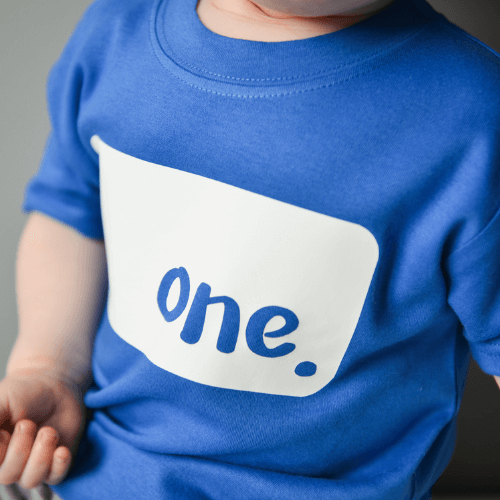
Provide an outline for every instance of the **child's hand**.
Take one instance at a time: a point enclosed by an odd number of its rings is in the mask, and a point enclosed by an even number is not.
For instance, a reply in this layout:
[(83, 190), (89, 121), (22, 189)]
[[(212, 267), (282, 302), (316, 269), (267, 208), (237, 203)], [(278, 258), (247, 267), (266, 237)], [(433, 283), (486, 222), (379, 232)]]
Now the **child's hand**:
[(86, 422), (86, 411), (81, 393), (76, 386), (53, 370), (35, 369), (15, 371), (6, 376), (0, 383), (0, 484), (7, 485), (18, 483), (24, 488), (29, 489), (37, 487), (43, 482), (54, 485), (59, 483), (64, 479), (72, 465)]

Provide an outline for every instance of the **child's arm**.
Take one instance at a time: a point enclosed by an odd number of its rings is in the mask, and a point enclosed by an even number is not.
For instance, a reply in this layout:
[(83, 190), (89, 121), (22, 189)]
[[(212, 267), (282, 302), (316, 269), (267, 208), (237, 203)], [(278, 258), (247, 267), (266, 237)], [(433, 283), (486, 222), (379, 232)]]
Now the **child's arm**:
[(91, 380), (91, 358), (94, 338), (102, 313), (107, 291), (107, 271), (105, 250), (103, 242), (85, 237), (72, 228), (38, 212), (32, 212), (19, 242), (16, 267), (16, 286), (19, 320), (19, 333), (7, 364), (7, 375), (15, 370), (50, 365), (82, 387)]
[(92, 380), (91, 361), (94, 338), (105, 303), (107, 288), (107, 270), (104, 243), (85, 237), (70, 227), (40, 213), (31, 214), (20, 240), (16, 270), (16, 284), (19, 318), (19, 334), (9, 359), (6, 376), (0, 384), (0, 483), (5, 485), (19, 482), (24, 488), (34, 488), (44, 482), (57, 485), (65, 477), (72, 465), (69, 460), (75, 457), (87, 418), (82, 395)]

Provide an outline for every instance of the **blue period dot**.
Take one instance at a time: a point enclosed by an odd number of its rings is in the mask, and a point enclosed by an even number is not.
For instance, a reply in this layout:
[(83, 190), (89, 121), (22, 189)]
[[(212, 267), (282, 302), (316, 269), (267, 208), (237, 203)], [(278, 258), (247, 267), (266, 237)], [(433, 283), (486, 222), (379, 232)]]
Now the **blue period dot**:
[(316, 373), (317, 367), (314, 363), (305, 361), (301, 363), (296, 366), (295, 373), (299, 376), (304, 377), (308, 377), (313, 375)]

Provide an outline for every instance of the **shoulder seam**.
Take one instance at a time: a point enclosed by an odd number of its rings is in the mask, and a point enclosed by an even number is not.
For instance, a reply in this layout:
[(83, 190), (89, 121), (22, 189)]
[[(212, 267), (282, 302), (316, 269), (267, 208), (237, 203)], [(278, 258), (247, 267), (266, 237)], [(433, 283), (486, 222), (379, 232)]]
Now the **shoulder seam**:
[(468, 32), (462, 28), (454, 24), (443, 16), (443, 18), (438, 18), (437, 21), (439, 23), (445, 28), (454, 33), (463, 37), (467, 38), (472, 41), (486, 49), (499, 59), (500, 59), (500, 53)]

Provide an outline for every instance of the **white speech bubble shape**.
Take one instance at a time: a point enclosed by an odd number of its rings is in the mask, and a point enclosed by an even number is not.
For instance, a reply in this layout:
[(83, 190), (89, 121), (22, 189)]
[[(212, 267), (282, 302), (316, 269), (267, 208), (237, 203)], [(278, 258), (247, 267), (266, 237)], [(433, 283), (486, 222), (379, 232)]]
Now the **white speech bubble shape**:
[[(379, 247), (373, 234), (362, 226), (292, 205), (208, 178), (138, 159), (114, 149), (94, 134), (90, 144), (99, 155), (101, 207), (108, 262), (109, 290), (108, 314), (111, 327), (122, 339), (142, 352), (158, 367), (189, 380), (214, 387), (269, 394), (302, 397), (316, 393), (333, 380), (350, 343), (361, 313), (379, 257)], [(232, 352), (222, 352), (216, 348), (225, 308), (222, 303), (208, 304), (201, 337), (193, 345), (182, 340), (181, 333), (198, 288), (203, 282), (211, 287), (210, 297), (227, 296), (239, 305), (240, 319), (236, 345)], [(247, 323), (255, 312), (270, 305), (291, 310), (299, 320), (296, 330), (277, 338), (262, 336), (268, 350), (289, 342), (295, 346), (292, 352), (276, 358), (257, 354), (249, 348), (246, 336)], [(186, 307), (174, 321), (166, 321), (158, 303), (160, 285), (167, 271), (183, 267), (189, 276), (190, 292)], [(171, 285), (165, 306), (171, 312), (180, 298), (180, 278)], [(278, 330), (286, 324), (283, 316), (276, 316), (267, 323), (265, 333)]]

